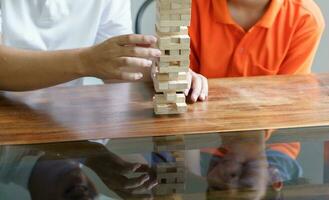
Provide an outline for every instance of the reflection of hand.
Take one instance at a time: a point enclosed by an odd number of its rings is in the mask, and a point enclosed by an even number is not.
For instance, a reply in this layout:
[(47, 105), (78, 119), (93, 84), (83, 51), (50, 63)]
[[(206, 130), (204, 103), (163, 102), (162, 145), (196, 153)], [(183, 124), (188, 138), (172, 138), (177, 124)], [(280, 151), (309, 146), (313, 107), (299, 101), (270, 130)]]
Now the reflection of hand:
[[(152, 189), (157, 183), (151, 170), (148, 166), (140, 164), (126, 162), (119, 157), (114, 154), (110, 152), (104, 152), (93, 157), (88, 158), (85, 164), (97, 173), (98, 175), (109, 188), (115, 192), (121, 197), (126, 198), (133, 196), (134, 198), (136, 193), (143, 193)], [(127, 175), (135, 175), (138, 173), (143, 173), (143, 175), (135, 176), (128, 178)], [(148, 195), (140, 195), (143, 196), (148, 197)]]
[(241, 195), (241, 192), (244, 192), (245, 199), (259, 199), (264, 196), (267, 185), (268, 177), (267, 179), (268, 173), (267, 169), (268, 165), (265, 155), (265, 151), (262, 137), (258, 137), (256, 134), (254, 140), (250, 135), (245, 138), (241, 136), (238, 140), (235, 138), (225, 138), (225, 149), (220, 150), (223, 154), (223, 156), (214, 156), (210, 164), (207, 177), (210, 191), (227, 191), (227, 195), (225, 198), (229, 199)]
[(93, 184), (80, 168), (79, 163), (73, 160), (65, 159), (61, 160), (57, 160), (57, 158), (50, 156), (43, 156), (38, 162), (35, 166), (29, 180), (29, 189), (31, 196), (33, 200), (57, 200), (61, 199), (65, 200), (82, 199), (96, 199), (97, 193), (95, 186)]
[[(129, 197), (133, 194), (151, 190), (156, 184), (155, 174), (148, 166), (140, 164), (126, 162), (119, 157), (112, 153), (104, 146), (98, 143), (86, 141), (87, 142), (64, 143), (41, 145), (35, 145), (33, 149), (46, 153), (42, 160), (39, 161), (32, 174), (30, 182), (37, 194), (41, 193), (46, 195), (49, 190), (44, 190), (40, 191), (40, 188), (51, 188), (52, 190), (57, 189), (57, 186), (52, 185), (48, 182), (61, 184), (59, 188), (63, 188), (62, 183), (69, 182), (73, 182), (72, 185), (76, 184), (74, 181), (81, 179), (84, 187), (78, 187), (72, 190), (74, 192), (79, 191), (79, 188), (90, 188), (87, 190), (93, 194), (97, 192), (90, 181), (82, 172), (79, 166), (79, 161), (84, 160), (83, 164), (92, 169), (103, 181), (108, 187), (122, 197)], [(72, 175), (77, 174), (80, 178), (75, 179), (74, 176), (61, 176), (66, 180), (55, 181), (53, 180), (58, 180), (59, 173), (62, 172), (72, 172)], [(133, 195), (133, 197), (144, 197), (144, 195)], [(127, 175), (132, 175), (132, 178), (128, 178)], [(40, 199), (50, 199), (45, 197)], [(145, 175), (137, 175), (142, 173)], [(69, 181), (65, 177), (70, 178)], [(77, 186), (81, 186), (80, 182)], [(85, 187), (87, 182), (88, 187)]]
[(258, 189), (265, 186), (261, 186), (267, 181), (266, 174), (267, 166), (266, 161), (262, 159), (258, 160), (251, 160), (242, 162), (233, 155), (229, 155), (222, 158), (213, 158), (210, 165), (210, 169), (208, 172), (208, 179), (210, 184), (213, 188), (222, 190), (239, 189)]

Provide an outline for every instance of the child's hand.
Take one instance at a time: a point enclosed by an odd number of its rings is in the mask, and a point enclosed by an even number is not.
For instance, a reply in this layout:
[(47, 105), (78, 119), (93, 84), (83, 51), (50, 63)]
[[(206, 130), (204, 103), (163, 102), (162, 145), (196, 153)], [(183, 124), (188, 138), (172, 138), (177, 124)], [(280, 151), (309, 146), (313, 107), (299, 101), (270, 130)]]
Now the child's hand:
[(204, 101), (207, 99), (208, 95), (208, 82), (206, 78), (205, 77), (190, 70), (188, 73), (188, 80), (189, 86), (187, 90), (186, 89), (185, 94), (188, 98), (188, 101), (194, 103), (198, 101)]

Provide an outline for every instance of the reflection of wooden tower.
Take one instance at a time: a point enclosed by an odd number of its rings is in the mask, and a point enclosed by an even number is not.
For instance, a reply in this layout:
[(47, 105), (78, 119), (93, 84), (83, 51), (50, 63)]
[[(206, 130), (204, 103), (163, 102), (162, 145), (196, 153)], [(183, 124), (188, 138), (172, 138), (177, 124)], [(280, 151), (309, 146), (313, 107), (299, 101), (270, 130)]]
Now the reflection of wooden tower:
[(157, 180), (159, 184), (154, 190), (156, 195), (170, 195), (178, 193), (183, 193), (185, 190), (185, 157), (184, 153), (185, 149), (185, 143), (184, 136), (169, 136), (165, 137), (157, 137), (153, 139), (154, 143), (154, 152), (161, 154), (161, 152), (166, 152), (175, 159), (171, 162), (159, 162), (154, 166), (156, 170), (157, 176)]
[(188, 85), (187, 78), (187, 73), (189, 69), (190, 39), (188, 35), (187, 27), (190, 23), (191, 9), (191, 0), (156, 0), (157, 12), (156, 31), (158, 38), (158, 47), (162, 52), (162, 56), (155, 62), (156, 74), (154, 80), (154, 86), (157, 94), (155, 95), (154, 104), (155, 113), (160, 115), (163, 114), (179, 114), (187, 111), (187, 106), (183, 92), (187, 89)]

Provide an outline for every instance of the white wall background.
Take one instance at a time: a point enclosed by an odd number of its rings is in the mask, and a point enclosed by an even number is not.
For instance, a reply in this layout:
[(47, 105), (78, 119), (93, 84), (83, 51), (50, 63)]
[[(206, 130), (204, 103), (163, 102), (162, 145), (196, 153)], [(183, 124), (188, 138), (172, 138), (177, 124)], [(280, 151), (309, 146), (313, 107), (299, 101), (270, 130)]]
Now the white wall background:
[(329, 1), (327, 0), (316, 0), (317, 4), (319, 5), (326, 20), (326, 29), (320, 45), (320, 47), (318, 51), (317, 56), (313, 65), (314, 72), (329, 72)]
[[(321, 8), (324, 15), (327, 23), (326, 30), (324, 35), (319, 49), (313, 66), (313, 71), (316, 72), (329, 72), (329, 1), (327, 0), (315, 0)], [(148, 9), (146, 11), (145, 15), (143, 16), (142, 33), (149, 34), (153, 34), (154, 32), (155, 16), (155, 5), (153, 2)], [(141, 5), (145, 0), (132, 0), (132, 4), (133, 20), (135, 20), (136, 15)]]

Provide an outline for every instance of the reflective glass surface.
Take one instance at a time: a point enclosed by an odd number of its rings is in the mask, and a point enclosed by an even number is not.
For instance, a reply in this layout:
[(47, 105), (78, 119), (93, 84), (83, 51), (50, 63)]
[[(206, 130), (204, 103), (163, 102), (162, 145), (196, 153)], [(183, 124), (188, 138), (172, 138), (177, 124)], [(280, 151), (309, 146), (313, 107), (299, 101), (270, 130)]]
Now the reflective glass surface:
[(271, 130), (259, 130), (255, 131), (212, 134), (122, 139), (72, 142), (66, 143), (8, 146), (0, 146), (0, 200), (26, 199), (41, 200), (128, 199), (194, 199), (199, 200), (208, 199), (248, 199), (252, 200), (271, 199), (304, 199), (314, 200), (329, 199), (329, 141), (329, 127), (316, 127), (306, 128)]

